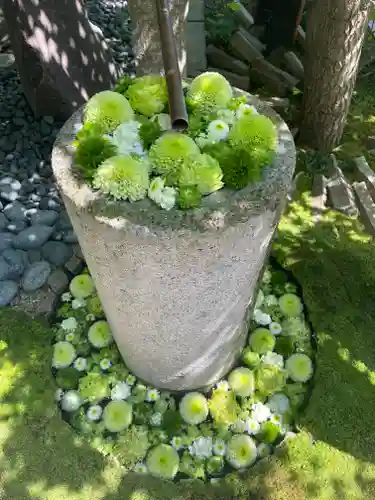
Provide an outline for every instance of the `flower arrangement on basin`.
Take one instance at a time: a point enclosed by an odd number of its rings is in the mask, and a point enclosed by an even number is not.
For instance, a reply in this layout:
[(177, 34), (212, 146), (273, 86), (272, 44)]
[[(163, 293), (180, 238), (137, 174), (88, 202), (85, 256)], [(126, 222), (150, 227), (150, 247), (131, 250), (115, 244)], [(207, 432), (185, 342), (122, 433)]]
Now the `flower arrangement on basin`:
[(263, 276), (251, 323), (249, 338), (239, 364), (224, 378), (207, 391), (193, 391), (177, 395), (149, 386), (135, 376), (125, 365), (115, 344), (91, 278), (87, 271), (71, 280), (69, 292), (62, 294), (63, 302), (58, 311), (59, 321), (55, 327), (56, 339), (53, 347), (52, 368), (58, 386), (56, 398), (65, 419), (103, 453), (113, 455), (128, 469), (166, 479), (196, 478), (215, 481), (219, 477), (238, 469), (243, 470), (269, 454), (286, 439), (293, 436), (295, 416), (304, 401), (314, 369), (311, 331), (304, 315), (304, 309), (296, 287), (283, 272), (268, 266)]
[(86, 104), (83, 113), (83, 123), (78, 127), (75, 148), (75, 171), (78, 177), (111, 199), (135, 202), (148, 197), (163, 210), (169, 210), (173, 207), (183, 210), (200, 207), (203, 197), (220, 190), (224, 186), (237, 190), (260, 180), (263, 168), (272, 163), (278, 144), (277, 130), (271, 119), (259, 113), (255, 107), (247, 103), (245, 95), (235, 97), (229, 82), (219, 73), (207, 72), (184, 84), (184, 97), (188, 115), (188, 128), (183, 133), (173, 130), (168, 108), (167, 84), (163, 76), (149, 75), (137, 78), (123, 77), (114, 89), (97, 93)]

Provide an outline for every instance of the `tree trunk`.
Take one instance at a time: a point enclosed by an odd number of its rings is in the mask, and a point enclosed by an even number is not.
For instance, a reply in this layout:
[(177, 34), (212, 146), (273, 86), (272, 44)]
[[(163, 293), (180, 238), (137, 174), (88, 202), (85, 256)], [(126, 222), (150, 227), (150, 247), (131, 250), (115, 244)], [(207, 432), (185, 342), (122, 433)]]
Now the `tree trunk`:
[[(132, 43), (135, 56), (136, 71), (138, 76), (145, 74), (155, 73), (158, 74), (163, 72), (163, 61), (162, 57), (157, 16), (156, 11), (156, 0), (129, 0), (128, 7), (132, 23), (133, 30), (132, 37)], [(171, 15), (176, 42), (180, 71), (184, 75), (186, 71), (186, 24), (189, 6), (189, 0), (170, 0), (169, 2)]]
[(350, 104), (353, 88), (355, 83), (368, 15), (370, 2), (366, 0), (314, 0), (311, 4), (308, 11), (305, 63), (305, 84), (302, 111), (302, 119), (300, 137), (301, 142), (311, 147), (326, 151), (332, 150), (341, 138)]

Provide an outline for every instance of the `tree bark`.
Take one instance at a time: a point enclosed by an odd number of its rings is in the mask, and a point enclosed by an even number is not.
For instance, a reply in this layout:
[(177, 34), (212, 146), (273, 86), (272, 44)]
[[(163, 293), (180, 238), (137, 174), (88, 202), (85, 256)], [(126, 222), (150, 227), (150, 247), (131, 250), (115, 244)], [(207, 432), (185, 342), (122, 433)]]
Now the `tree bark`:
[(302, 108), (302, 117), (300, 139), (303, 144), (320, 150), (329, 151), (340, 141), (343, 131), (357, 74), (359, 60), (361, 52), (370, 4), (369, 0), (314, 0), (310, 5), (308, 14), (305, 62), (305, 84)]
[[(132, 23), (133, 30), (132, 35), (132, 43), (135, 56), (136, 73), (139, 76), (146, 74), (154, 73), (158, 74), (163, 72), (163, 65), (155, 0), (148, 1), (142, 0), (129, 0), (128, 7)], [(170, 0), (169, 2), (171, 15), (176, 42), (180, 71), (184, 75), (186, 71), (186, 30), (187, 18), (189, 7), (189, 0)]]

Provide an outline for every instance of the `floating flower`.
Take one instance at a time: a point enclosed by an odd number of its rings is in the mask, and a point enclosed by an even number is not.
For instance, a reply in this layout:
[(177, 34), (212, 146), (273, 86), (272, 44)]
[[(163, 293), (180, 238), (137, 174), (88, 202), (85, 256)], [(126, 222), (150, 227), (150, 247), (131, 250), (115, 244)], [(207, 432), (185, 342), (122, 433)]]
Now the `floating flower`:
[(216, 72), (205, 72), (194, 78), (189, 88), (187, 98), (191, 107), (202, 113), (208, 114), (218, 109), (225, 108), (232, 97), (233, 93), (232, 88), (228, 81), (220, 74)]
[(99, 405), (93, 405), (88, 408), (86, 415), (88, 419), (92, 421), (96, 421), (100, 420), (101, 417), (103, 412), (102, 407)]
[(132, 120), (127, 122), (123, 123), (117, 127), (113, 133), (112, 142), (116, 147), (118, 155), (128, 155), (139, 152), (139, 147), (141, 147), (141, 152), (143, 152), (143, 149), (141, 145), (139, 133), (139, 129), (141, 124), (138, 121)]
[(264, 442), (268, 444), (271, 444), (275, 442), (279, 435), (280, 431), (278, 425), (270, 421), (266, 421), (261, 424), (259, 435), (260, 439)]
[(124, 400), (128, 398), (131, 394), (131, 389), (129, 385), (127, 383), (123, 382), (119, 382), (112, 388), (111, 393), (111, 399), (114, 400)]
[(112, 342), (112, 334), (108, 322), (104, 320), (101, 320), (96, 322), (89, 328), (88, 333), (88, 339), (93, 346), (97, 348), (101, 348), (106, 347)]
[(259, 354), (264, 354), (269, 351), (273, 351), (276, 343), (275, 337), (271, 334), (269, 330), (265, 328), (258, 328), (250, 335), (249, 344), (253, 351)]
[(234, 468), (239, 469), (250, 466), (256, 460), (257, 456), (257, 448), (254, 441), (247, 435), (237, 435), (232, 437), (228, 443), (227, 448), (227, 452), (226, 456), (227, 460)]
[(150, 183), (150, 185), (148, 189), (148, 197), (156, 203), (159, 204), (162, 196), (162, 192), (165, 186), (165, 182), (163, 178), (161, 177), (155, 177)]
[(285, 394), (281, 393), (276, 393), (272, 395), (271, 395), (267, 402), (267, 406), (269, 407), (272, 412), (277, 413), (283, 414), (289, 411), (290, 409), (290, 403), (289, 399)]
[(246, 424), (244, 420), (238, 419), (231, 427), (231, 431), (234, 433), (238, 434), (242, 434), (245, 432), (246, 428)]
[(251, 435), (257, 434), (259, 432), (260, 426), (259, 422), (255, 419), (253, 418), (249, 418), (251, 419), (246, 420), (245, 425), (245, 432), (246, 432)]
[(100, 362), (99, 364), (101, 369), (104, 371), (108, 370), (112, 365), (112, 364), (111, 360), (107, 358), (103, 358)]
[(73, 364), (74, 368), (79, 371), (81, 372), (86, 370), (87, 365), (87, 361), (86, 358), (81, 357), (77, 357), (79, 358), (76, 358)]
[(202, 202), (202, 195), (199, 190), (197, 186), (182, 186), (179, 188), (178, 199), (178, 204), (179, 208), (184, 209), (196, 208), (200, 206)]
[(71, 343), (65, 341), (61, 341), (54, 344), (53, 349), (53, 353), (52, 366), (55, 368), (64, 368), (70, 366), (73, 362), (76, 357), (76, 353), (75, 349)]
[(222, 470), (224, 466), (224, 460), (222, 456), (216, 455), (218, 456), (213, 456), (208, 459), (206, 463), (207, 472), (212, 475), (219, 474)]
[(271, 417), (271, 412), (268, 406), (267, 406), (262, 403), (259, 402), (252, 405), (252, 418), (258, 422), (261, 423), (267, 420)]
[(279, 368), (283, 368), (284, 366), (284, 361), (283, 356), (280, 355), (274, 352), (268, 352), (262, 356), (261, 360), (263, 364), (268, 365), (275, 366)]
[(290, 293), (286, 293), (279, 298), (279, 306), (281, 311), (285, 316), (294, 317), (298, 316), (302, 313), (303, 309), (302, 303), (300, 299), (297, 295)]
[(104, 425), (107, 430), (111, 432), (120, 432), (130, 426), (132, 422), (132, 406), (125, 401), (111, 401), (105, 408), (103, 414), (103, 419)]
[(216, 388), (220, 391), (228, 391), (230, 390), (230, 386), (227, 380), (221, 380), (216, 384)]
[(237, 368), (230, 373), (228, 377), (228, 380), (230, 387), (237, 396), (244, 397), (248, 397), (254, 392), (255, 388), (254, 373), (246, 367)]
[(146, 474), (148, 473), (148, 469), (146, 465), (145, 464), (141, 462), (137, 462), (134, 466), (132, 471), (138, 474)]
[(176, 475), (179, 469), (179, 457), (176, 451), (172, 446), (164, 444), (160, 444), (151, 450), (148, 456), (146, 461), (148, 470), (153, 476), (165, 479), (173, 479)]
[(270, 455), (271, 453), (271, 448), (268, 444), (264, 443), (260, 443), (258, 446), (257, 451), (258, 455), (260, 458), (264, 458)]
[(207, 130), (207, 136), (209, 141), (216, 142), (221, 140), (225, 140), (228, 136), (229, 132), (229, 128), (228, 124), (223, 121), (218, 119), (219, 120), (213, 120), (213, 121), (209, 123)]
[(94, 314), (90, 313), (85, 316), (85, 320), (90, 323), (90, 322), (94, 322), (96, 318)]
[(193, 441), (192, 445), (189, 446), (189, 450), (190, 454), (198, 458), (208, 458), (212, 456), (213, 444), (212, 437), (200, 437)]
[(72, 390), (68, 390), (70, 391), (65, 392), (61, 400), (61, 409), (67, 412), (73, 412), (77, 410), (81, 405), (81, 400), (79, 395), (77, 391)]
[(248, 348), (245, 348), (242, 354), (242, 358), (244, 363), (250, 368), (253, 369), (257, 367), (260, 363), (260, 357), (258, 353), (252, 351), (250, 347), (246, 347)]
[(104, 376), (101, 373), (91, 372), (79, 379), (79, 392), (83, 401), (88, 401), (92, 403), (96, 403), (105, 399), (110, 396), (110, 389), (109, 384), (108, 377)]
[(54, 398), (56, 402), (60, 402), (64, 394), (64, 391), (60, 388), (58, 388), (55, 392)]
[(234, 123), (235, 119), (235, 114), (232, 110), (228, 109), (219, 109), (217, 112), (217, 117), (218, 119), (223, 121), (229, 125), (231, 125)]
[(313, 373), (313, 365), (311, 359), (307, 355), (300, 353), (296, 353), (289, 357), (286, 363), (286, 369), (288, 373), (290, 378), (296, 382), (306, 382), (312, 377)]
[(61, 322), (60, 326), (63, 330), (68, 332), (72, 332), (76, 330), (78, 326), (78, 323), (75, 317), (70, 317), (65, 319)]
[(161, 426), (162, 422), (162, 414), (157, 412), (152, 415), (150, 419), (150, 425), (156, 427)]
[(65, 340), (68, 342), (72, 343), (75, 339), (75, 334), (73, 332), (69, 332), (65, 337)]
[(185, 447), (184, 446), (182, 438), (179, 436), (174, 436), (170, 442), (170, 443), (174, 449), (178, 451)]
[(153, 388), (152, 388), (148, 390), (146, 394), (146, 401), (150, 402), (154, 402), (158, 400), (160, 397), (160, 393), (157, 389)]
[(239, 119), (243, 118), (245, 116), (257, 115), (259, 114), (255, 107), (255, 106), (244, 103), (237, 108), (236, 113), (236, 118)]
[(98, 124), (104, 133), (109, 133), (116, 129), (120, 124), (133, 119), (134, 113), (129, 101), (122, 95), (116, 92), (110, 91), (102, 91), (91, 97), (84, 107), (84, 121), (85, 123), (89, 122)]
[(217, 160), (208, 154), (198, 154), (196, 155), (192, 155), (183, 162), (178, 177), (178, 183), (182, 186), (196, 186), (202, 195), (206, 195), (221, 189), (224, 185), (222, 181), (223, 173)]
[(136, 377), (134, 375), (130, 374), (131, 375), (128, 375), (126, 379), (126, 382), (129, 386), (133, 386), (134, 385), (136, 381)]
[(150, 119), (157, 121), (162, 131), (168, 131), (172, 130), (172, 126), (171, 119), (170, 115), (166, 113), (160, 113), (155, 115)]
[(239, 149), (244, 149), (253, 155), (254, 151), (264, 152), (265, 161), (261, 164), (267, 163), (267, 155), (274, 152), (277, 146), (278, 140), (277, 130), (271, 119), (263, 115), (258, 115), (252, 114), (250, 115), (245, 115), (234, 123), (229, 135), (229, 141), (234, 148)]
[(263, 312), (259, 309), (255, 309), (253, 315), (254, 321), (258, 324), (264, 326), (265, 326), (269, 325), (272, 321), (271, 317), (270, 315)]
[(283, 421), (282, 416), (276, 413), (274, 413), (271, 415), (270, 422), (271, 422), (279, 427), (280, 431), (283, 426)]
[(277, 306), (279, 302), (277, 297), (275, 295), (271, 294), (270, 295), (266, 295), (264, 299), (264, 306), (269, 307), (273, 307)]
[(209, 409), (213, 419), (214, 419), (216, 425), (231, 425), (237, 420), (240, 409), (233, 392), (224, 390), (214, 389), (211, 396), (209, 403)]
[(282, 391), (285, 387), (287, 375), (286, 371), (278, 366), (266, 364), (262, 364), (256, 371), (256, 386), (258, 391), (265, 396), (273, 394), (273, 393)]
[(94, 293), (95, 287), (92, 278), (87, 274), (82, 274), (76, 276), (70, 283), (69, 287), (71, 293), (75, 299), (84, 299), (88, 297)]
[(157, 75), (146, 75), (141, 77), (135, 78), (127, 90), (126, 95), (130, 102), (132, 108), (136, 111), (146, 116), (152, 117), (151, 116), (162, 112), (168, 101), (168, 95), (165, 77)]
[(181, 400), (180, 404), (179, 409), (181, 416), (186, 423), (191, 424), (197, 425), (204, 421), (207, 417), (209, 409), (208, 408), (208, 404), (206, 398), (201, 394), (197, 392), (192, 392), (185, 395)]
[(177, 195), (177, 191), (175, 188), (171, 187), (166, 187), (161, 191), (161, 196), (159, 201), (159, 205), (164, 209), (168, 211), (172, 208), (173, 208), (176, 203)]
[(272, 334), (276, 336), (281, 334), (282, 333), (282, 329), (281, 325), (277, 322), (271, 322), (269, 325), (269, 329)]
[(64, 302), (70, 302), (72, 300), (72, 296), (70, 292), (66, 292), (62, 294), (61, 299)]
[(73, 300), (72, 301), (72, 308), (76, 310), (77, 309), (82, 308), (86, 306), (86, 302), (85, 299), (81, 298), (77, 298)]
[(212, 449), (214, 454), (220, 456), (225, 456), (227, 447), (225, 441), (221, 439), (217, 439), (213, 442)]

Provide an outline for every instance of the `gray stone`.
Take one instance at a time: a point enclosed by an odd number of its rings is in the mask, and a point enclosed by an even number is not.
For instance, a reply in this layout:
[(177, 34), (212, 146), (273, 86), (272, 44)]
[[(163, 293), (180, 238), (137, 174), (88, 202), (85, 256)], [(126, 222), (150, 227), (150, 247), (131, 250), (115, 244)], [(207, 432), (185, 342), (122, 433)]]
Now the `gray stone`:
[(79, 259), (84, 260), (84, 256), (82, 252), (82, 250), (79, 244), (74, 244), (73, 247), (74, 255), (76, 255)]
[(190, 0), (189, 4), (188, 21), (189, 22), (204, 21), (204, 1), (202, 0)]
[(0, 307), (4, 307), (10, 304), (11, 302), (16, 296), (18, 294), (19, 286), (16, 282), (8, 280), (6, 281), (0, 282)]
[(371, 169), (366, 160), (365, 157), (357, 157), (355, 160), (355, 164), (360, 181), (364, 181), (373, 199), (375, 200), (375, 175), (373, 170)]
[(329, 180), (327, 185), (329, 198), (333, 208), (338, 211), (350, 216), (354, 216), (358, 214), (358, 210), (355, 203), (355, 199), (354, 194), (350, 185), (343, 176), (338, 176)]
[(36, 224), (22, 231), (14, 237), (13, 242), (13, 246), (24, 250), (37, 249), (43, 245), (49, 238), (53, 232), (53, 228), (49, 226), (38, 224)]
[(4, 209), (4, 213), (9, 221), (26, 221), (27, 219), (27, 210), (25, 206), (20, 202), (18, 201), (14, 201), (14, 202), (7, 205)]
[(19, 274), (14, 272), (14, 271), (10, 265), (6, 260), (1, 257), (0, 258), (0, 281), (9, 280), (14, 280), (18, 278), (19, 278)]
[(208, 61), (211, 66), (216, 67), (244, 76), (248, 76), (249, 72), (249, 66), (242, 61), (241, 61), (228, 54), (222, 50), (210, 44), (207, 48), (207, 57)]
[(22, 286), (24, 291), (29, 292), (35, 291), (43, 286), (47, 281), (52, 271), (51, 267), (49, 263), (45, 261), (35, 262), (36, 263), (31, 264), (24, 274)]
[(77, 274), (82, 270), (83, 266), (83, 260), (74, 254), (65, 265), (65, 267), (70, 274), (75, 275)]
[(65, 273), (62, 269), (55, 269), (49, 277), (48, 282), (48, 284), (53, 291), (58, 295), (61, 295), (67, 287), (69, 283), (69, 279)]
[(51, 210), (37, 210), (30, 216), (30, 220), (32, 224), (42, 224), (50, 226), (54, 225), (59, 216), (58, 212)]
[(40, 250), (36, 249), (32, 250), (28, 250), (27, 253), (27, 257), (29, 262), (32, 263), (37, 262), (42, 260), (42, 254)]
[(147, 198), (136, 203), (120, 202), (110, 203), (105, 195), (92, 191), (88, 185), (77, 181), (72, 170), (74, 158), (71, 146), (74, 124), (81, 121), (80, 113), (75, 114), (63, 127), (56, 141), (52, 154), (53, 171), (65, 205), (77, 234), (117, 343), (127, 365), (138, 377), (155, 386), (169, 390), (194, 390), (214, 383), (232, 368), (247, 340), (249, 324), (259, 279), (291, 185), (295, 164), (295, 148), (293, 139), (287, 126), (275, 112), (247, 93), (234, 93), (243, 96), (262, 113), (270, 117), (277, 127), (280, 144), (273, 163), (264, 169), (262, 181), (237, 192), (224, 187), (216, 201), (203, 199), (200, 210), (179, 210), (163, 211)]
[(205, 33), (205, 27), (204, 22), (187, 22), (187, 39), (186, 43), (187, 47), (187, 73), (189, 76), (193, 76), (201, 72), (205, 71), (207, 67)]
[(9, 221), (8, 220), (3, 213), (0, 213), (0, 230), (3, 230), (5, 228)]
[(12, 234), (8, 232), (0, 232), (0, 252), (1, 252), (6, 249), (11, 247), (12, 246), (14, 237), (13, 234)]
[(13, 201), (17, 200), (20, 196), (19, 192), (11, 188), (11, 186), (7, 185), (6, 186), (2, 186), (0, 192), (0, 197), (8, 201)]
[(19, 296), (13, 301), (12, 306), (14, 308), (20, 310), (29, 314), (33, 317), (39, 318), (40, 317), (47, 319), (51, 319), (56, 307), (57, 297), (53, 291), (46, 285), (42, 288), (30, 293), (26, 292), (21, 292)]
[(73, 254), (73, 250), (72, 247), (62, 242), (56, 241), (48, 241), (42, 248), (42, 256), (52, 264), (57, 267), (63, 266), (70, 259)]
[(8, 69), (14, 65), (15, 61), (14, 55), (10, 53), (0, 53), (0, 71), (6, 69)]
[(2, 256), (5, 260), (14, 270), (20, 277), (23, 273), (26, 266), (27, 267), (29, 263), (27, 256), (27, 253), (22, 250), (16, 249), (7, 249), (3, 251)]
[(315, 174), (314, 176), (312, 188), (312, 195), (311, 204), (315, 222), (317, 222), (323, 213), (326, 208), (327, 192), (327, 179), (321, 174)]
[(362, 221), (367, 231), (375, 238), (375, 204), (366, 185), (364, 181), (360, 182), (354, 182), (353, 186), (357, 201), (361, 218)]
[(27, 223), (25, 221), (15, 220), (13, 221), (7, 225), (7, 230), (11, 232), (16, 234), (20, 232), (26, 228), (27, 227)]
[(40, 202), (39, 207), (44, 210), (52, 210), (60, 212), (62, 209), (60, 203), (53, 199), (48, 197), (44, 198), (42, 198)]
[(72, 229), (72, 227), (70, 219), (66, 211), (62, 211), (60, 215), (55, 227), (57, 231), (62, 231)]
[(72, 230), (71, 230), (64, 233), (63, 238), (64, 242), (68, 243), (69, 244), (77, 243), (78, 242), (77, 237), (74, 231)]

